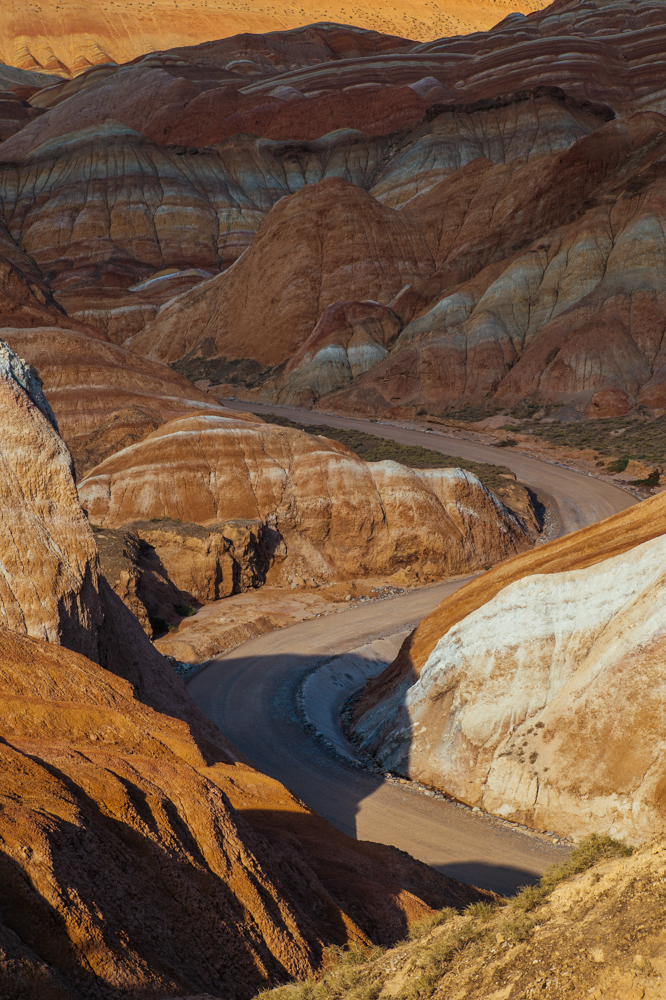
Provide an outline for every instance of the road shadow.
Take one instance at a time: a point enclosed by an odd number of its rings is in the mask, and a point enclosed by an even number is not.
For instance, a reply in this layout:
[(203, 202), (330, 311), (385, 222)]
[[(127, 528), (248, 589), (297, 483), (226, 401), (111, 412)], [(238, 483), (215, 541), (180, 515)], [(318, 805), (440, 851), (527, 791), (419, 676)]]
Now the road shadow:
[[(383, 775), (353, 764), (336, 753), (321, 736), (306, 726), (298, 708), (301, 685), (313, 668), (315, 658), (284, 654), (242, 656), (239, 649), (234, 655), (217, 660), (198, 674), (189, 685), (189, 690), (201, 708), (258, 770), (279, 781), (309, 807), (343, 833), (358, 839), (357, 823), (362, 804), (389, 783)], [(418, 824), (420, 811), (427, 810), (429, 827), (436, 830), (441, 816), (441, 837), (436, 833), (428, 852), (436, 854), (430, 866), (451, 878), (505, 895), (513, 895), (520, 886), (537, 882), (544, 860), (535, 855), (533, 868), (493, 863), (491, 850), (482, 863), (475, 858), (484, 856), (484, 846), (478, 842), (481, 820), (439, 801), (416, 794), (420, 801), (414, 811), (414, 823)], [(447, 847), (448, 831), (452, 822), (462, 837), (469, 821), (470, 848), (456, 858)], [(514, 834), (487, 828), (488, 846), (497, 845), (504, 856), (514, 845), (501, 842)], [(388, 829), (383, 837), (381, 825), (374, 823), (371, 835), (365, 826), (362, 838), (395, 845), (395, 832)], [(404, 849), (410, 833), (404, 831), (397, 838), (398, 847)], [(529, 866), (531, 844), (526, 843), (524, 860)], [(320, 657), (320, 667), (331, 657)]]
[(504, 896), (513, 896), (523, 886), (536, 884), (539, 880), (540, 876), (529, 870), (510, 866), (489, 864), (485, 862), (472, 861), (432, 866), (439, 872), (464, 883), (473, 885), (483, 889), (490, 889)]

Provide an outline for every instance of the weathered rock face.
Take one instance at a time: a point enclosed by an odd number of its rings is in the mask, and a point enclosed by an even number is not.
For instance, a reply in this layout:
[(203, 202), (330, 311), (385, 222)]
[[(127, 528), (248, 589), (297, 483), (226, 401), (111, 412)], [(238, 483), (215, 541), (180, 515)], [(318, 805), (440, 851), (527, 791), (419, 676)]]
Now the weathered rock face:
[[(155, 321), (127, 343), (133, 351), (156, 360), (176, 361), (198, 345), (221, 358), (250, 358), (264, 365), (276, 365), (288, 358), (304, 343), (324, 309), (346, 296), (362, 298), (387, 297), (415, 276), (425, 276), (435, 266), (429, 248), (417, 227), (346, 180), (332, 178), (306, 187), (275, 205), (246, 254), (226, 273), (199, 286), (164, 307)], [(350, 266), (349, 245), (353, 245), (353, 266)]]
[(0, 490), (0, 523), (3, 557), (0, 569), (0, 625), (15, 632), (36, 637), (80, 653), (130, 682), (143, 703), (186, 720), (206, 751), (218, 755), (217, 759), (234, 760), (238, 754), (188, 697), (184, 687), (149, 641), (138, 623), (100, 575), (97, 550), (91, 528), (79, 503), (68, 450), (59, 434), (55, 419), (33, 370), (2, 342), (0, 346), (0, 405), (3, 475)]
[(135, 520), (167, 517), (208, 526), (241, 518), (259, 520), (267, 526), (263, 540), (273, 564), (267, 582), (304, 583), (391, 573), (414, 564), (416, 577), (427, 579), (463, 572), (503, 558), (532, 544), (525, 528), (472, 476), (459, 470), (409, 470), (393, 462), (365, 463), (341, 444), (274, 425), (252, 424), (212, 414), (169, 422), (137, 444), (99, 464), (81, 483), (78, 491), (92, 522), (104, 528), (124, 526)]
[(660, 595), (666, 571), (663, 496), (658, 496), (612, 518), (495, 568), (445, 601), (409, 638), (395, 663), (367, 689), (357, 710), (356, 737), (386, 765), (437, 785), (466, 802), (534, 826), (578, 836), (604, 830), (634, 840), (644, 840), (664, 829), (662, 778), (665, 749), (660, 717), (663, 682), (664, 615)]
[[(591, 417), (620, 415), (637, 406), (665, 409), (663, 280), (664, 96), (659, 70), (666, 19), (662, 3), (584, 2), (508, 18), (490, 32), (413, 46), (397, 38), (326, 25), (268, 37), (246, 36), (153, 54), (128, 66), (98, 66), (33, 98), (45, 113), (0, 145), (0, 201), (13, 261), (21, 272), (20, 302), (6, 323), (36, 326), (35, 297), (56, 311), (51, 289), (66, 310), (146, 357), (175, 364), (204, 387), (333, 408), (386, 414), (422, 407), (435, 412), (485, 404), (505, 408), (523, 399), (571, 405)], [(366, 299), (378, 303), (375, 320), (351, 316)]]
[[(400, 39), (360, 35), (358, 54), (346, 29), (320, 28), (263, 39), (247, 37), (154, 55), (131, 66), (96, 68), (36, 99), (47, 112), (2, 145), (1, 204), (12, 237), (37, 265), (66, 308), (147, 357), (175, 362), (204, 385), (316, 405), (378, 413), (415, 406), (437, 411), (486, 403), (506, 407), (521, 399), (571, 404), (591, 416), (613, 416), (640, 405), (663, 410), (661, 267), (663, 95), (657, 66), (666, 19), (660, 4), (561, 4), (525, 18), (513, 16), (487, 33), (407, 47)], [(347, 357), (345, 325), (317, 351), (302, 352), (329, 305), (349, 308), (369, 298), (398, 317), (399, 333), (363, 334), (362, 365)], [(200, 283), (170, 305), (157, 288), (126, 291), (165, 268), (222, 275)], [(299, 235), (298, 253), (283, 236), (285, 225)], [(327, 207), (326, 196), (344, 179), (348, 184)], [(367, 271), (371, 259), (381, 261), (381, 275)], [(227, 272), (256, 236), (254, 249)], [(373, 196), (364, 200), (352, 184)]]
[[(23, 363), (0, 341), (0, 420), (3, 430), (1, 520), (3, 558), (0, 577), (0, 624), (10, 629), (34, 635), (47, 641), (61, 643), (96, 659), (96, 632), (101, 623), (97, 586), (95, 542), (78, 500), (71, 472), (71, 459), (66, 446), (58, 434), (55, 419), (30, 368)], [(39, 458), (37, 462), (26, 462), (26, 442)]]
[[(310, 813), (281, 786), (239, 762), (237, 752), (189, 698), (181, 682), (149, 642), (139, 624), (101, 578), (93, 533), (78, 503), (68, 453), (33, 371), (2, 343), (0, 347), (0, 424), (3, 436), (0, 517), (3, 557), (0, 578), (0, 694), (3, 722), (0, 839), (0, 991), (9, 997), (39, 995), (72, 1000), (94, 992), (105, 1000), (118, 1000), (129, 991), (147, 996), (216, 990), (243, 999), (274, 980), (316, 969), (324, 943), (392, 941), (403, 936), (409, 918), (450, 901), (460, 906), (484, 895), (436, 874), (391, 848), (356, 844)], [(240, 550), (249, 526), (228, 527)], [(246, 822), (233, 807), (247, 810)]]
[[(84, 334), (52, 327), (40, 327), (32, 329), (3, 329), (0, 333), (15, 351), (37, 370), (46, 396), (57, 418), (60, 431), (73, 456), (76, 476), (80, 477), (106, 457), (136, 442), (165, 422), (179, 416), (203, 411), (226, 412), (179, 374), (166, 367), (140, 358), (125, 349)], [(249, 415), (250, 422), (258, 420)]]
[(44, 113), (41, 109), (35, 108), (12, 91), (0, 91), (0, 143), (23, 128), (27, 123)]
[(130, 992), (150, 997), (211, 991), (233, 997), (249, 997), (264, 985), (290, 976), (303, 976), (318, 966), (323, 944), (373, 940), (388, 943), (403, 936), (407, 921), (434, 906), (464, 904), (487, 895), (454, 882), (390, 848), (354, 842), (308, 811), (280, 785), (244, 765), (207, 760), (185, 722), (149, 709), (136, 699), (132, 686), (79, 654), (0, 628), (0, 697), (3, 707), (0, 879), (0, 988), (5, 996), (45, 996), (69, 1000), (94, 993), (106, 1000), (119, 1000)]
[(271, 559), (264, 540), (265, 526), (261, 521), (240, 520), (210, 528), (177, 522), (133, 522), (120, 529), (95, 530), (95, 539), (99, 550), (101, 572), (116, 593), (138, 619), (149, 636), (162, 632), (170, 624), (177, 624), (193, 605), (202, 605), (263, 585)]

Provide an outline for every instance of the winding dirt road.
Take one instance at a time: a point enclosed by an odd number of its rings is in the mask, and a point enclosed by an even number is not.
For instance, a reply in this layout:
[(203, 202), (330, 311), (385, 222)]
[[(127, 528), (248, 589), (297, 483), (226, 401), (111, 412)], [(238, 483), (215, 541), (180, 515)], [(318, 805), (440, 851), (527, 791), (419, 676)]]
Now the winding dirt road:
[[(392, 844), (455, 878), (508, 894), (562, 857), (563, 848), (437, 799), (432, 799), (355, 768), (327, 752), (297, 721), (295, 696), (305, 675), (319, 664), (374, 639), (411, 627), (466, 581), (459, 579), (306, 622), (252, 640), (214, 660), (187, 685), (196, 702), (258, 769), (280, 780), (306, 803), (344, 832), (361, 839)], [(425, 444), (431, 449), (479, 461), (500, 462), (510, 467), (520, 480), (556, 504), (563, 534), (629, 507), (635, 498), (607, 483), (515, 453), (500, 455), (494, 448), (449, 437), (359, 420), (275, 407), (227, 401), (227, 405), (260, 413), (267, 409), (304, 422), (353, 427), (408, 444)]]

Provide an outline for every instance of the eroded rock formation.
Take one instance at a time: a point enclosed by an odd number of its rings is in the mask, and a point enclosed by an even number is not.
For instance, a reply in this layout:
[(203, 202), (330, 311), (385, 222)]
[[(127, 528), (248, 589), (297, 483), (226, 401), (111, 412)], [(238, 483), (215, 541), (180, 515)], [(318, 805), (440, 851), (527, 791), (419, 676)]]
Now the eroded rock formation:
[[(57, 418), (59, 430), (74, 459), (75, 473), (79, 478), (106, 457), (136, 442), (165, 422), (182, 415), (201, 412), (226, 412), (210, 397), (199, 391), (182, 376), (168, 368), (143, 359), (123, 348), (82, 333), (48, 326), (29, 329), (0, 329), (7, 343), (37, 371), (45, 394)], [(249, 414), (239, 419), (258, 420)]]
[[(355, 52), (354, 33), (329, 25), (262, 39), (249, 36), (158, 54), (124, 67), (98, 67), (33, 99), (45, 113), (0, 145), (2, 210), (12, 240), (69, 312), (147, 357), (173, 362), (204, 387), (363, 412), (458, 409), (481, 404), (504, 408), (526, 397), (538, 403), (566, 403), (593, 417), (617, 415), (639, 406), (663, 410), (662, 171), (664, 128), (660, 43), (666, 24), (662, 5), (563, 3), (525, 17), (514, 14), (488, 33), (410, 46), (395, 38), (361, 34), (363, 51)], [(338, 318), (365, 300), (375, 301), (382, 316), (379, 338), (342, 320), (338, 332), (326, 309), (336, 306)], [(233, 55), (241, 46), (256, 69), (249, 78)], [(287, 228), (303, 236), (290, 245)]]
[(176, 624), (197, 605), (201, 605), (261, 586), (265, 581), (272, 555), (265, 538), (265, 526), (262, 521), (238, 520), (207, 528), (197, 525), (165, 520), (133, 522), (120, 529), (96, 529), (95, 538), (100, 555), (101, 572), (116, 593), (138, 619), (149, 636), (163, 632), (169, 624)]
[(70, 457), (33, 370), (4, 344), (0, 345), (0, 422), (3, 438), (0, 514), (3, 554), (0, 577), (0, 695), (3, 719), (0, 857), (0, 990), (9, 997), (40, 995), (70, 1000), (95, 992), (105, 1000), (118, 1000), (130, 990), (147, 996), (219, 990), (243, 999), (276, 979), (307, 974), (319, 964), (324, 943), (390, 941), (403, 936), (409, 918), (448, 901), (460, 906), (484, 895), (438, 875), (389, 847), (356, 844), (309, 812), (282, 787), (240, 762), (237, 752), (189, 698), (181, 681), (149, 642), (139, 624), (101, 577), (94, 535), (78, 502)]
[(92, 522), (103, 528), (118, 528), (138, 519), (169, 518), (209, 526), (240, 518), (259, 520), (266, 525), (264, 539), (272, 564), (267, 577), (269, 582), (312, 584), (329, 580), (391, 573), (412, 564), (419, 578), (425, 580), (463, 572), (505, 558), (531, 544), (530, 536), (517, 520), (473, 475), (454, 469), (411, 470), (390, 461), (367, 463), (339, 443), (275, 425), (254, 424), (212, 414), (170, 421), (138, 443), (98, 465), (81, 482), (78, 490)]
[[(336, 40), (329, 48), (313, 39), (314, 62), (360, 55), (383, 47), (372, 43), (380, 32), (426, 40), (444, 35), (489, 28), (508, 12), (517, 8), (526, 12), (544, 5), (537, 0), (451, 0), (436, 6), (420, 0), (406, 0), (399, 9), (371, 0), (361, 9), (342, 2), (332, 6), (309, 0), (302, 6), (290, 4), (282, 8), (264, 8), (228, 0), (213, 7), (200, 0), (180, 8), (163, 0), (131, 4), (127, 0), (110, 7), (99, 0), (92, 0), (83, 7), (61, 7), (52, 0), (44, 0), (40, 8), (32, 8), (16, 0), (4, 0), (0, 9), (5, 30), (0, 46), (0, 61), (29, 70), (39, 70), (62, 75), (79, 74), (94, 66), (125, 62), (173, 46), (191, 45), (240, 33), (270, 33), (278, 36), (261, 45), (243, 35), (221, 48), (226, 63), (239, 73), (251, 77), (270, 56), (278, 67), (291, 68), (300, 64), (283, 31), (321, 22), (339, 22)], [(357, 24), (367, 32), (343, 26)], [(312, 28), (300, 28), (314, 36)], [(362, 35), (370, 35), (370, 45)]]
[(660, 721), (663, 680), (664, 615), (660, 595), (666, 570), (666, 543), (663, 531), (665, 500), (659, 495), (618, 515), (494, 568), (443, 602), (409, 637), (395, 662), (376, 681), (370, 682), (356, 711), (355, 737), (385, 765), (434, 784), (466, 802), (534, 826), (579, 836), (603, 830), (640, 842), (664, 829), (662, 778), (665, 749)]
[(244, 765), (205, 757), (186, 723), (151, 710), (137, 700), (131, 685), (77, 653), (2, 629), (0, 633), (0, 696), (3, 705), (1, 867), (0, 987), (6, 996), (46, 996), (69, 1000), (95, 992), (105, 1000), (118, 1000), (130, 990), (152, 996), (211, 991), (242, 998), (286, 975), (303, 976), (318, 966), (323, 943), (394, 941), (403, 935), (407, 920), (428, 911), (428, 906), (459, 905), (489, 896), (441, 876), (393, 849), (371, 844), (358, 845), (308, 811), (279, 784)]

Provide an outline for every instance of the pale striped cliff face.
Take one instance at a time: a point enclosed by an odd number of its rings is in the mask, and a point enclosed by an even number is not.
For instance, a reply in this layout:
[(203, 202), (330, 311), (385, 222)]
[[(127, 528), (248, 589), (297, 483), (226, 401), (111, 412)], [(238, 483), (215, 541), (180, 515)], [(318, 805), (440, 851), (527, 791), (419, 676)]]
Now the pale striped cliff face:
[(462, 573), (527, 548), (531, 540), (515, 518), (474, 477), (459, 470), (412, 471), (393, 462), (365, 463), (340, 444), (274, 425), (255, 425), (212, 414), (173, 421), (92, 469), (79, 486), (80, 495), (93, 523), (115, 528), (134, 520), (167, 517), (205, 525), (241, 518), (260, 519), (270, 526), (274, 540), (273, 563), (268, 582), (317, 582), (389, 574), (411, 566), (420, 579)]
[[(497, 591), (490, 578), (468, 586), (470, 611), (447, 622), (449, 599), (430, 617), (429, 630), (435, 635), (440, 621), (440, 636), (415, 673), (395, 681), (382, 699), (361, 709), (355, 735), (386, 765), (428, 782), (481, 809), (535, 826), (578, 836), (599, 830), (640, 842), (661, 831), (664, 823), (663, 769), (666, 752), (663, 719), (665, 616), (661, 596), (666, 578), (666, 537), (659, 533), (665, 502), (659, 496), (645, 505), (650, 509), (625, 512), (598, 528), (601, 559), (594, 560), (594, 528), (570, 537), (569, 570), (539, 573), (539, 562), (547, 569), (549, 546), (519, 560), (520, 576)], [(603, 548), (616, 520), (616, 553), (603, 559)], [(486, 575), (511, 576), (511, 565)], [(622, 527), (629, 544), (622, 552)]]
[(0, 490), (0, 528), (3, 556), (0, 574), (0, 624), (9, 629), (52, 642), (68, 642), (81, 653), (95, 657), (95, 632), (101, 622), (98, 594), (97, 551), (92, 533), (79, 504), (72, 476), (70, 455), (57, 430), (54, 417), (31, 371), (4, 343), (0, 341), (0, 424), (2, 428), (2, 470)]

